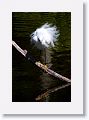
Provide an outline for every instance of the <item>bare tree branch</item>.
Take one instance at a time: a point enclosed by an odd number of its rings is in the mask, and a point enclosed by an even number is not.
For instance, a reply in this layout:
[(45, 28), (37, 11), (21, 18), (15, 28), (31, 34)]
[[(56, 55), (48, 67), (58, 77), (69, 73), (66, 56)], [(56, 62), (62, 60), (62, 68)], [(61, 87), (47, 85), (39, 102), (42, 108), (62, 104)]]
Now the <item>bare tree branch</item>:
[(49, 94), (61, 89), (65, 88), (71, 85), (71, 83), (68, 83), (68, 84), (61, 86), (56, 87), (48, 90), (37, 97), (36, 100), (37, 101), (47, 97)]
[[(61, 79), (59, 80), (63, 80), (70, 83), (72, 81), (70, 79), (63, 76), (57, 73), (50, 69), (45, 65), (43, 65), (43, 64), (39, 62), (35, 62), (35, 66), (36, 65), (43, 70), (49, 74), (55, 77)], [(12, 41), (12, 45), (25, 57), (26, 57), (27, 51), (28, 50), (24, 50), (19, 47), (15, 42), (16, 41)]]

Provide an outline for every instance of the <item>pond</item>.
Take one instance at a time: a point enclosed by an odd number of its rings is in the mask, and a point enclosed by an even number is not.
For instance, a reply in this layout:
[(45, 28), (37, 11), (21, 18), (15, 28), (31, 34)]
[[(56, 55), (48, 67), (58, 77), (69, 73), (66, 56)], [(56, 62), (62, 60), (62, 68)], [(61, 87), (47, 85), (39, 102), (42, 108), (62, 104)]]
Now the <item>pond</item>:
[[(48, 67), (58, 73), (70, 79), (71, 79), (71, 13), (69, 12), (58, 12), (54, 13), (50, 12), (13, 12), (12, 15), (12, 40), (14, 40), (23, 50), (27, 50), (36, 60), (37, 61), (42, 61), (40, 62), (44, 64), (44, 51), (40, 52), (31, 42), (30, 39), (30, 34), (33, 32), (42, 25), (46, 23), (52, 23), (52, 24), (57, 26), (57, 27), (60, 32), (60, 37), (59, 35), (58, 40), (55, 44), (55, 47), (47, 49), (47, 55), (46, 55), (48, 63), (47, 64)], [(47, 74), (47, 73), (39, 68), (34, 64), (30, 61), (29, 61), (23, 56), (13, 47), (12, 48), (12, 102), (40, 102), (71, 102), (71, 85), (68, 86), (62, 89), (57, 89), (59, 90), (53, 91), (53, 90), (64, 85), (68, 84), (68, 83), (64, 81)], [(43, 95), (45, 96), (39, 99), (39, 95)], [(49, 92), (47, 94), (47, 91), (51, 91)], [(45, 95), (43, 94), (46, 93)]]

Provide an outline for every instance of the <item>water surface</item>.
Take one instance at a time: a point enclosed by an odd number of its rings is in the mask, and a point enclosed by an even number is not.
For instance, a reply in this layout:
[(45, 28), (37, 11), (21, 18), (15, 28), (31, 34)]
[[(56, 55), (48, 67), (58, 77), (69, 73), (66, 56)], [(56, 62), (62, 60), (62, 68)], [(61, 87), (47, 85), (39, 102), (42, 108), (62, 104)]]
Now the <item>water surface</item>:
[[(30, 41), (30, 34), (34, 31), (39, 27), (47, 22), (50, 23), (52, 23), (57, 26), (57, 27), (60, 31), (60, 35), (57, 42), (55, 43), (55, 47), (47, 51), (50, 52), (50, 56), (48, 52), (48, 54), (47, 58), (49, 58), (48, 61), (48, 67), (49, 65), (51, 69), (61, 74), (62, 75), (71, 79), (71, 13), (64, 12), (54, 13), (39, 13), (21, 12), (23, 13), (16, 12), (18, 13), (14, 12), (12, 14), (12, 38), (22, 49), (26, 49), (37, 61), (42, 61), (40, 62), (44, 63), (44, 59), (42, 59), (44, 50), (43, 52), (41, 52), (36, 48), (34, 46)], [(36, 102), (36, 100), (37, 96), (38, 96), (46, 91), (55, 87), (61, 86), (67, 83), (58, 79), (47, 74), (35, 65), (30, 61), (29, 61), (23, 56), (13, 47), (12, 48), (12, 101), (15, 102)], [(70, 102), (71, 100), (71, 86), (65, 88), (54, 92), (50, 94), (46, 97), (38, 101), (51, 102)]]

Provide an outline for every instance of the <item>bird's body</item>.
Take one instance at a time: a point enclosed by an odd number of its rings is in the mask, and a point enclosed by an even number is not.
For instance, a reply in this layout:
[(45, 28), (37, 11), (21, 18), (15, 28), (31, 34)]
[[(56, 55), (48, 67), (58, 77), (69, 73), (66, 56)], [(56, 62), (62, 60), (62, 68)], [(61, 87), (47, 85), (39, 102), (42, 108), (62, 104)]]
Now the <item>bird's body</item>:
[[(35, 29), (37, 30), (31, 34), (31, 40), (39, 50), (44, 50), (45, 52), (47, 48), (50, 47), (54, 47), (54, 42), (56, 42), (59, 35), (59, 31), (57, 30), (56, 26), (52, 26), (52, 24), (49, 24), (47, 23), (45, 24), (39, 28)], [(46, 59), (46, 52), (45, 54), (45, 61)]]

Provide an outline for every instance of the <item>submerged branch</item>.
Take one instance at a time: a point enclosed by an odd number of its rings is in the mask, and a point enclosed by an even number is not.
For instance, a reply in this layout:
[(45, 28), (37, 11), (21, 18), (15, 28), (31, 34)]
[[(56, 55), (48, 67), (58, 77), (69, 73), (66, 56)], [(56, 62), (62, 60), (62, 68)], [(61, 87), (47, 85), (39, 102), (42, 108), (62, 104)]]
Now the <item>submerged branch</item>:
[(48, 90), (37, 97), (36, 100), (37, 101), (47, 97), (48, 95), (49, 97), (49, 94), (61, 89), (65, 88), (71, 85), (71, 83), (68, 83), (68, 84), (61, 86), (56, 87)]
[[(50, 69), (45, 65), (41, 64), (43, 63), (38, 62), (34, 62), (35, 66), (36, 65), (43, 70), (49, 74), (55, 77), (61, 79), (59, 80), (63, 80), (67, 82), (71, 83), (71, 80), (70, 79), (63, 76), (57, 73)], [(25, 58), (27, 54), (27, 50), (24, 50), (19, 47), (14, 41), (12, 41), (12, 45), (13, 45)]]

